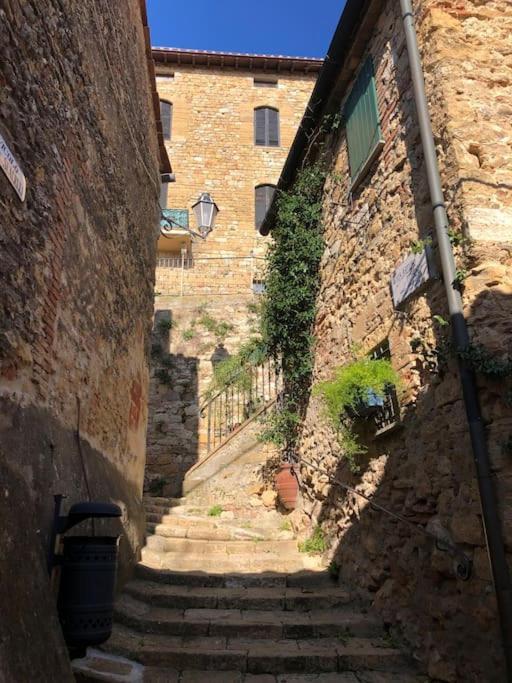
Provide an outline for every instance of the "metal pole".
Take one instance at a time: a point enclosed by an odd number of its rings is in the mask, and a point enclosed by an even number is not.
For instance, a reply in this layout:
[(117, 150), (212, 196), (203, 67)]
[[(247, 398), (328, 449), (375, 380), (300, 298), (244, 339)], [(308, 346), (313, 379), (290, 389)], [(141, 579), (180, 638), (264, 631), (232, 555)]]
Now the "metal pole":
[[(506, 557), (497, 501), (492, 481), (492, 475), (484, 426), (482, 420), (475, 377), (473, 371), (458, 353), (459, 370), (478, 483), (488, 554), (493, 576), (498, 607), (505, 658), (508, 675), (507, 680), (512, 682), (512, 587)], [(439, 251), (451, 322), (453, 341), (457, 351), (467, 348), (470, 342), (466, 321), (464, 317), (461, 297), (455, 279), (456, 272), (453, 254), (447, 231), (448, 223), (426, 94), (423, 73), (414, 22), (411, 0), (400, 0), (403, 21), (417, 112), (430, 192)]]
[(211, 449), (211, 434), (212, 406), (212, 402), (210, 401), (208, 405), (207, 429), (207, 452), (209, 453)]

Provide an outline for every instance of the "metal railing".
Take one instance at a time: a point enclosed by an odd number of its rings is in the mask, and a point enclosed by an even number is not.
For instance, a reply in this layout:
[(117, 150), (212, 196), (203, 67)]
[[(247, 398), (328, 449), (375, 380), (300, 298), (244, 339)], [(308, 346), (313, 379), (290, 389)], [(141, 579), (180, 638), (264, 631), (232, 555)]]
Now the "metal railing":
[(191, 257), (187, 257), (177, 256), (175, 257), (158, 257), (156, 265), (161, 268), (188, 269), (194, 268), (194, 259)]
[(243, 377), (235, 378), (234, 382), (217, 393), (202, 406), (202, 415), (207, 411), (207, 453), (213, 451), (228, 439), (230, 435), (241, 427), (258, 413), (263, 411), (278, 395), (280, 384), (280, 372), (279, 365), (273, 360), (267, 359), (260, 365), (243, 371)]

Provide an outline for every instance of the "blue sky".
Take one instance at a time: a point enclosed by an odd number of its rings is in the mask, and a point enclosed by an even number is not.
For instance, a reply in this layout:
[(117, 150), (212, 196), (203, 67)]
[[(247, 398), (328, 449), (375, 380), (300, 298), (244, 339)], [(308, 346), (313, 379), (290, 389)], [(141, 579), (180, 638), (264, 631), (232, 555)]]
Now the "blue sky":
[(325, 55), (346, 0), (259, 0), (254, 5), (246, 0), (147, 0), (152, 45), (196, 49), (321, 57)]

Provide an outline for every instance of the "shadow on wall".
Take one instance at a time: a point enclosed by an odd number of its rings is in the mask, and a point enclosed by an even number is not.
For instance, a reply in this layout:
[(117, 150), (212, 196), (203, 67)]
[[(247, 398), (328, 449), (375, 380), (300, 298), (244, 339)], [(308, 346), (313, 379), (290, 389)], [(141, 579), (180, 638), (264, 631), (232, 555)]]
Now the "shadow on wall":
[[(393, 355), (393, 336), (402, 347), (397, 355), (405, 356), (400, 370), (406, 382), (421, 388), (414, 401), (402, 407), (401, 421), (395, 430), (376, 436), (370, 422), (360, 424), (360, 437), (369, 452), (359, 458), (360, 473), (354, 474), (341, 456), (332, 431), (322, 425), (321, 409), (317, 399), (311, 400), (302, 435), (304, 459), (320, 465), (335, 458), (338, 463), (334, 476), (415, 525), (443, 530), (473, 561), (473, 573), (468, 581), (457, 580), (455, 560), (420, 531), (377, 510), (361, 497), (331, 485), (311, 469), (303, 468), (303, 489), (309, 514), (337, 542), (331, 553), (342, 577), (370, 596), (389, 624), (398, 626), (403, 636), (428, 663), (429, 675), (438, 680), (497, 683), (505, 679), (496, 605), (485, 545), (476, 477), (456, 360), (448, 348), (449, 328), (434, 324), (435, 314), (447, 318), (444, 286), (440, 281), (431, 283), (420, 307), (417, 297), (404, 305), (404, 310), (382, 332), (390, 336)], [(509, 267), (492, 260), (505, 251), (489, 248), (488, 252), (466, 254), (471, 275), (465, 282), (464, 302), (473, 302), (467, 315), (474, 345), (483, 344), (496, 358), (510, 353), (512, 329), (512, 278)], [(512, 410), (507, 404), (507, 378), (491, 379), (477, 372), (480, 394), (497, 494), (500, 500), (507, 551), (512, 553)], [(416, 115), (410, 94), (404, 87), (400, 94), (400, 124), (408, 130), (406, 155), (412, 169), (406, 182), (412, 191), (419, 240), (428, 238), (432, 225), (432, 216), (422, 152), (416, 130)], [(377, 206), (384, 223), (409, 210), (405, 185), (395, 193), (399, 208), (391, 213), (385, 204)], [(353, 195), (354, 206), (373, 180), (371, 172)], [(451, 215), (452, 228), (460, 231), (464, 224), (459, 216)], [(418, 345), (409, 344), (415, 336), (422, 342)], [(365, 226), (358, 226), (360, 240)], [(351, 263), (357, 274), (358, 263)], [(458, 207), (452, 203), (454, 215)]]
[(190, 467), (197, 462), (199, 447), (199, 427), (198, 358), (169, 353), (173, 325), (172, 312), (168, 310), (160, 310), (155, 312), (151, 352), (151, 378), (150, 382), (145, 489), (150, 495), (177, 497), (181, 495), (184, 476)]
[[(368, 454), (359, 460), (360, 472), (354, 475), (342, 458), (334, 476), (415, 525), (443, 531), (474, 561), (471, 578), (466, 582), (456, 579), (456, 560), (412, 526), (389, 517), (358, 496), (333, 485), (325, 498), (318, 492), (313, 514), (319, 524), (339, 539), (332, 555), (342, 578), (360, 587), (363, 593), (370, 596), (390, 624), (398, 625), (405, 638), (419, 651), (429, 649), (429, 674), (444, 681), (458, 680), (496, 682), (505, 680), (494, 593), (484, 540), (476, 478), (455, 358), (450, 358), (445, 369), (430, 375), (427, 391), (421, 393), (416, 402), (405, 406), (399, 430), (376, 438), (368, 422), (363, 432)], [(489, 380), (477, 373), (496, 489), (499, 496), (507, 550), (512, 552), (512, 411), (506, 404), (506, 380)], [(482, 343), (498, 357), (507, 351), (507, 339), (512, 338), (512, 298), (496, 290), (485, 290), (474, 302), (470, 316), (475, 344)]]

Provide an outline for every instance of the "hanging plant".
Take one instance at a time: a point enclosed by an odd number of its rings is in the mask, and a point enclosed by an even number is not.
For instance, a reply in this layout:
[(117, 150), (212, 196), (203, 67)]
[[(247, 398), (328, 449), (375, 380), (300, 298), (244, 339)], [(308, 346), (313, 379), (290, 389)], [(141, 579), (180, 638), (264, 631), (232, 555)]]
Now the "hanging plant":
[(356, 473), (359, 469), (354, 458), (366, 452), (366, 448), (360, 444), (351, 427), (350, 421), (359, 418), (367, 418), (373, 416), (384, 404), (386, 395), (390, 388), (399, 386), (400, 378), (388, 359), (373, 359), (366, 356), (336, 369), (333, 380), (321, 382), (314, 387), (313, 393), (322, 397), (329, 422), (336, 432), (344, 456), (349, 462), (351, 470)]

